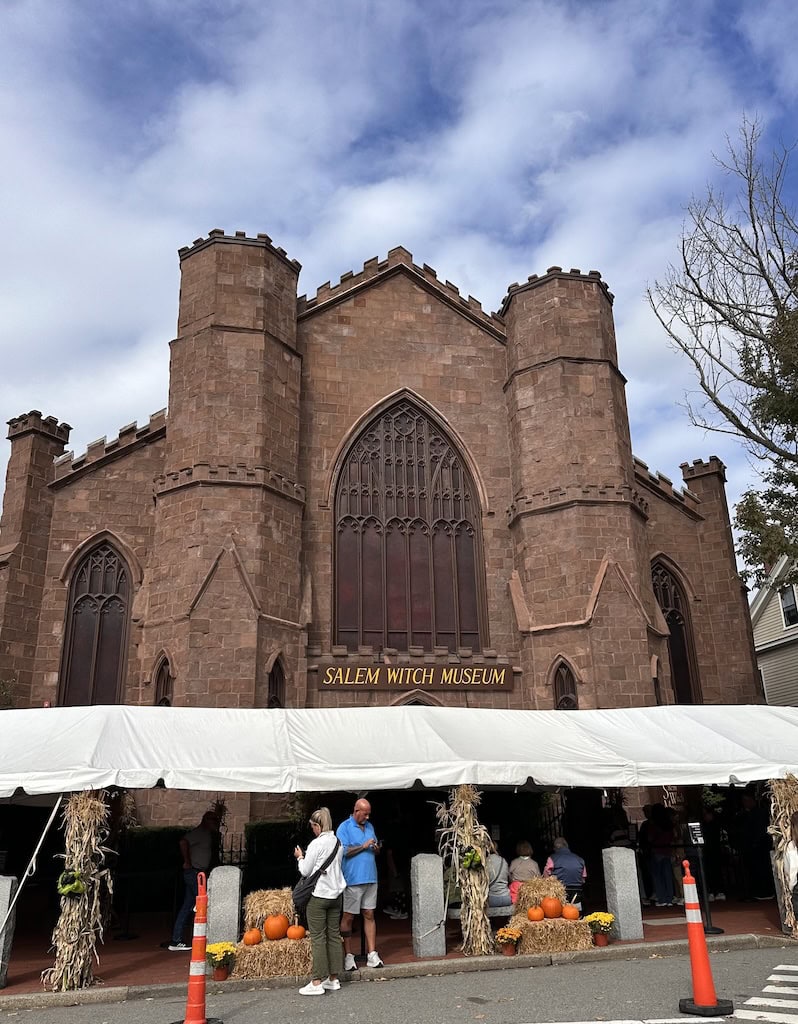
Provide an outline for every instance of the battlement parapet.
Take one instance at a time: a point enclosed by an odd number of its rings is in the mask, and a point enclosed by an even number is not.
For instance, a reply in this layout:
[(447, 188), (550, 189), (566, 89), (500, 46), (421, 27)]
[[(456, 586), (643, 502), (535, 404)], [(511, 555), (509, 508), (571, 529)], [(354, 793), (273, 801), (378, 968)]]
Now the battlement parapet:
[(675, 487), (672, 480), (660, 472), (652, 472), (646, 463), (635, 456), (633, 457), (635, 476), (640, 482), (656, 492), (663, 498), (679, 503), (695, 511), (701, 503), (699, 497), (687, 487), (681, 488)]
[(219, 228), (214, 228), (208, 232), (208, 238), (196, 238), (191, 245), (182, 247), (177, 251), (181, 263), (186, 259), (197, 252), (214, 244), (221, 243), (256, 246), (266, 249), (277, 256), (298, 274), (301, 269), (301, 265), (297, 260), (289, 258), (284, 248), (274, 245), (270, 236), (264, 233), (259, 233), (254, 236), (249, 236), (243, 231), (235, 231), (233, 235), (226, 234), (224, 230)]
[(505, 329), (503, 319), (495, 313), (484, 312), (481, 302), (471, 295), (462, 296), (458, 287), (448, 280), (442, 282), (433, 268), (426, 264), (420, 266), (414, 263), (412, 254), (402, 246), (397, 246), (389, 251), (385, 259), (372, 258), (364, 262), (361, 270), (357, 272), (351, 270), (341, 275), (338, 283), (325, 282), (316, 291), (314, 296), (301, 295), (298, 299), (298, 316), (307, 315), (317, 311), (328, 304), (340, 301), (377, 278), (386, 275), (400, 267), (404, 268), (426, 288), (438, 294), (449, 304), (472, 319), (487, 326), (498, 338), (504, 339)]
[(8, 421), (8, 439), (14, 441), (26, 435), (33, 433), (41, 434), (65, 444), (68, 442), (72, 427), (66, 422), (59, 423), (56, 417), (51, 416), (43, 417), (40, 410), (32, 410), (27, 413), (14, 418)]
[(526, 282), (522, 284), (515, 282), (509, 285), (507, 292), (502, 301), (499, 311), (501, 317), (505, 317), (511, 300), (520, 293), (547, 285), (556, 280), (572, 280), (587, 281), (597, 284), (612, 306), (614, 295), (603, 280), (599, 271), (592, 270), (585, 274), (578, 268), (572, 268), (565, 272), (561, 266), (550, 266), (543, 275), (531, 274)]
[(519, 516), (535, 514), (554, 508), (575, 504), (623, 503), (632, 505), (644, 515), (648, 514), (648, 501), (637, 489), (625, 484), (607, 484), (603, 485), (573, 485), (538, 491), (517, 497), (507, 508), (508, 523), (512, 523)]
[(60, 481), (90, 465), (94, 465), (110, 457), (116, 457), (123, 452), (127, 452), (134, 446), (141, 443), (150, 443), (165, 435), (167, 416), (166, 409), (161, 409), (151, 415), (147, 424), (141, 427), (135, 421), (120, 428), (117, 437), (109, 441), (104, 436), (89, 443), (85, 452), (77, 456), (72, 452), (67, 452), (54, 460), (55, 470), (55, 482)]
[(691, 464), (686, 462), (681, 464), (680, 467), (685, 482), (700, 477), (714, 474), (720, 476), (724, 484), (726, 480), (726, 469), (725, 465), (719, 457), (713, 455), (706, 461), (699, 459), (695, 459)]
[(156, 496), (192, 486), (220, 484), (230, 486), (261, 487), (282, 495), (293, 501), (304, 504), (305, 500), (305, 488), (268, 467), (258, 466), (252, 467), (244, 463), (230, 464), (212, 464), (203, 462), (165, 473), (155, 478), (154, 482)]

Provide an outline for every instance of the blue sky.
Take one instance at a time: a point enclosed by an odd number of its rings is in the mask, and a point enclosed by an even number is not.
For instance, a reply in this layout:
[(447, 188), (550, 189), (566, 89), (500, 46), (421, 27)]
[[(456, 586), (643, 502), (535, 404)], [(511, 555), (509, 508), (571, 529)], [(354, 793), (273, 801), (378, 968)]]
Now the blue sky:
[[(74, 451), (166, 405), (169, 342), (175, 330), (178, 283), (177, 249), (215, 227), (267, 233), (304, 265), (299, 290), (307, 292), (399, 244), (495, 310), (509, 284), (554, 264), (600, 270), (614, 293), (620, 367), (626, 376), (634, 450), (649, 466), (679, 480), (678, 463), (718, 453), (728, 465), (731, 500), (754, 478), (743, 451), (730, 440), (693, 429), (680, 404), (693, 383), (684, 360), (670, 350), (644, 299), (645, 288), (674, 260), (686, 203), (722, 178), (712, 158), (737, 131), (743, 114), (763, 120), (766, 144), (796, 139), (798, 5), (793, 2), (533, 2), (420, 0), (265, 3), (261, 0), (5, 0), (0, 10), (1, 213), (4, 244), (0, 250), (0, 414), (4, 421), (34, 407), (72, 423)], [(8, 447), (0, 449), (3, 477)]]

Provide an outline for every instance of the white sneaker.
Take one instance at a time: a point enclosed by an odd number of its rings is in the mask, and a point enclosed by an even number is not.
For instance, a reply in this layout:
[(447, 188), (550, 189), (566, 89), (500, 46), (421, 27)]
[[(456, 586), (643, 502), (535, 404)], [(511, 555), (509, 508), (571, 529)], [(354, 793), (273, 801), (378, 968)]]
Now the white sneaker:
[(367, 966), (370, 968), (376, 968), (384, 966), (383, 962), (376, 951), (372, 951), (368, 953), (367, 962)]
[(341, 989), (341, 982), (337, 979), (331, 979), (328, 977), (322, 981), (322, 988), (326, 991), (337, 991)]
[(299, 994), (306, 996), (318, 996), (326, 994), (325, 993), (324, 983), (314, 984), (312, 980), (311, 982), (299, 989)]
[(722, 892), (720, 892), (715, 894), (715, 899), (718, 901), (725, 901), (726, 899), (726, 895)]
[(344, 971), (352, 971), (357, 969), (356, 961), (354, 955), (347, 953), (344, 960)]
[(184, 942), (180, 942), (176, 943), (171, 943), (168, 947), (169, 951), (182, 952), (191, 951), (192, 947)]

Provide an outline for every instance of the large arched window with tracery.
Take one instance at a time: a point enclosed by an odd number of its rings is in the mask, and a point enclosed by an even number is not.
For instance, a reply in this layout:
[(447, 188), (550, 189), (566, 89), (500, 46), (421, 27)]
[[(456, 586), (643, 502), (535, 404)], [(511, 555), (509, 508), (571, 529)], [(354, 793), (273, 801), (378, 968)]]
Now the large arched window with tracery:
[(680, 704), (694, 704), (702, 702), (694, 652), (694, 647), (688, 603), (684, 589), (672, 571), (661, 562), (657, 561), (652, 565), (652, 582), (656, 598), (670, 631), (668, 645), (672, 680), (676, 702)]
[(75, 567), (70, 583), (60, 681), (59, 702), (63, 705), (115, 704), (120, 700), (126, 652), (131, 591), (129, 569), (123, 557), (110, 543), (103, 542), (88, 552)]
[(435, 421), (410, 399), (402, 399), (375, 417), (356, 437), (343, 460), (335, 491), (335, 642), (355, 651), (360, 645), (406, 650), (410, 647), (482, 650), (487, 637), (483, 606), (484, 570), (481, 551), (480, 510), (473, 481), (452, 440)]

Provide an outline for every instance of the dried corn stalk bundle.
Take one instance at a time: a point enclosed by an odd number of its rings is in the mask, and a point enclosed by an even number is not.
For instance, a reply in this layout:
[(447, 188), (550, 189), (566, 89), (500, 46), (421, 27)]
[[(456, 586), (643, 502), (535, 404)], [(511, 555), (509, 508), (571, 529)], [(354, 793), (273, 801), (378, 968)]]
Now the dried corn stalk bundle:
[(93, 971), (95, 960), (98, 964), (97, 943), (103, 936), (103, 905), (112, 895), (112, 879), (105, 864), (105, 854), (111, 852), (103, 845), (109, 833), (109, 811), (103, 793), (85, 792), (70, 795), (63, 812), (65, 834), (64, 871), (59, 879), (58, 887), (61, 894), (61, 912), (52, 936), (52, 943), (56, 954), (54, 966), (42, 972), (42, 983), (54, 991), (73, 991), (91, 986), (94, 979)]
[(792, 930), (792, 936), (798, 939), (798, 924), (794, 911), (786, 873), (784, 857), (786, 848), (791, 839), (791, 828), (790, 821), (792, 814), (798, 811), (798, 779), (792, 775), (788, 775), (782, 780), (770, 780), (769, 785), (771, 796), (771, 823), (768, 830), (774, 838), (774, 847), (777, 876), (782, 886), (785, 924)]
[(292, 921), (295, 913), (292, 898), (292, 891), (289, 887), (284, 889), (260, 890), (254, 891), (245, 898), (243, 904), (244, 921), (245, 929), (255, 928), (262, 929), (265, 918), (271, 915), (283, 914)]
[(462, 949), (465, 956), (494, 954), (495, 945), (489, 919), (486, 912), (489, 885), (486, 867), (487, 857), (493, 845), (487, 830), (478, 820), (476, 810), (481, 801), (481, 794), (474, 786), (462, 785), (450, 790), (448, 804), (437, 804), (439, 852), (461, 892), (462, 903), (460, 920), (463, 938)]

